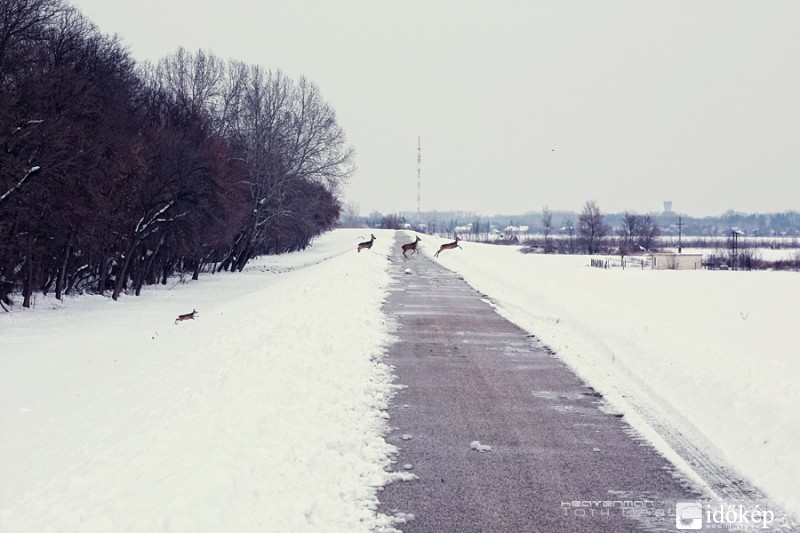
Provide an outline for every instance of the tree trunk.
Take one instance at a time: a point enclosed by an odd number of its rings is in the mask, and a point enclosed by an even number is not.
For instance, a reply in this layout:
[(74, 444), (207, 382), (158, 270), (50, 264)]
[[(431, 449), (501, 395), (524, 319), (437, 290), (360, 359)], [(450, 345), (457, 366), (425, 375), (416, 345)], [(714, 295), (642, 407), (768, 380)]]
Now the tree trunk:
[(147, 261), (137, 258), (133, 275), (133, 286), (136, 296), (140, 296), (141, 290), (144, 283), (145, 277), (146, 279)]
[(33, 279), (34, 271), (32, 258), (29, 254), (26, 259), (24, 280), (23, 285), (23, 308), (31, 308), (31, 299), (33, 291)]
[(160, 279), (160, 283), (163, 285), (167, 285), (170, 269), (169, 265), (170, 264), (166, 263), (162, 265)]
[(241, 272), (244, 268), (250, 259), (252, 255), (253, 250), (252, 246), (248, 246), (237, 259), (235, 266), (231, 269)]
[(104, 295), (108, 277), (108, 261), (106, 257), (102, 256), (100, 260), (100, 273), (97, 289), (99, 295)]
[(66, 246), (62, 263), (58, 275), (56, 283), (55, 296), (57, 300), (62, 300), (62, 294), (65, 286), (66, 272), (71, 251), (71, 247), (74, 233), (70, 232), (67, 245)]
[(126, 254), (117, 274), (115, 285), (112, 295), (112, 299), (116, 301), (124, 288), (131, 259), (135, 251), (135, 246), (129, 249)]
[[(141, 271), (137, 277), (137, 280), (135, 286), (136, 292), (136, 296), (140, 295), (142, 287), (145, 281), (149, 279), (153, 280), (157, 279), (154, 273), (154, 266), (155, 260), (162, 246), (163, 241), (160, 240), (154, 251), (151, 254), (146, 260), (140, 262)], [(169, 264), (168, 260), (165, 264)]]

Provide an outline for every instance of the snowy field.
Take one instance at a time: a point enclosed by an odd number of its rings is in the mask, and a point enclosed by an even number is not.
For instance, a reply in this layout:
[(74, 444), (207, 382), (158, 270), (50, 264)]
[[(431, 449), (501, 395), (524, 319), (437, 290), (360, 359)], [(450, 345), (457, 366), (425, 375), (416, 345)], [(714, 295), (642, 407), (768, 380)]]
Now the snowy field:
[[(355, 253), (360, 232), (343, 230), (324, 235), (306, 252), (257, 260), (246, 273), (203, 275), (199, 281), (156, 288), (116, 302), (95, 295), (66, 300), (64, 304), (38, 296), (35, 309), (0, 313), (0, 521), (1, 532), (171, 532), (372, 531), (389, 522), (375, 512), (377, 488), (385, 484), (391, 449), (384, 441), (386, 407), (392, 390), (389, 369), (379, 362), (390, 336), (381, 311), (388, 281), (387, 262), (391, 238), (378, 239), (370, 252)], [(199, 318), (174, 324), (175, 316), (197, 309)]]
[[(0, 314), (0, 532), (81, 532), (378, 531), (391, 528), (391, 519), (376, 512), (380, 487), (395, 478), (391, 447), (385, 443), (386, 408), (393, 391), (390, 370), (380, 358), (391, 345), (391, 332), (380, 309), (389, 286), (388, 261), (401, 261), (413, 271), (414, 257), (405, 262), (392, 247), (394, 232), (377, 231), (373, 249), (356, 253), (355, 243), (369, 236), (370, 230), (338, 230), (323, 236), (304, 252), (260, 259), (242, 274), (203, 275), (199, 282), (174, 283), (116, 301), (91, 295), (60, 302), (38, 296), (35, 309)], [(539, 337), (670, 457), (669, 448), (637, 418), (637, 406), (648, 405), (709, 452), (739, 470), (777, 502), (800, 514), (799, 395), (796, 382), (800, 374), (796, 332), (800, 274), (789, 272), (740, 272), (609, 270), (590, 268), (586, 257), (522, 255), (517, 248), (462, 242), (462, 248), (443, 252), (437, 260), (456, 271), (497, 305), (500, 312)], [(420, 250), (430, 256), (444, 240), (423, 236)], [(198, 309), (198, 319), (173, 324), (176, 315)]]
[[(636, 408), (645, 406), (711, 456), (737, 469), (788, 511), (800, 516), (800, 453), (797, 442), (800, 437), (800, 340), (797, 335), (800, 272), (687, 271), (589, 268), (589, 257), (521, 254), (519, 248), (462, 242), (462, 249), (440, 253), (440, 263), (460, 273), (473, 287), (489, 296), (501, 313), (549, 345), (568, 365), (625, 415), (627, 420), (691, 477), (687, 467), (671, 451), (671, 447), (649, 429)], [(441, 240), (423, 242), (428, 254), (434, 253)]]

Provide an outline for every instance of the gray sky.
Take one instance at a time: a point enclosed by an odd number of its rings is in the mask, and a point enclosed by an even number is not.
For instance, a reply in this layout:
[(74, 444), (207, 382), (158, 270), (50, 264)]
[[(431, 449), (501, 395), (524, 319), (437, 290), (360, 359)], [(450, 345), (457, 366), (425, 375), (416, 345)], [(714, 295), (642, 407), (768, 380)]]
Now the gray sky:
[(335, 111), (357, 153), (358, 172), (344, 189), (344, 200), (358, 204), (362, 213), (417, 210), (417, 137), (422, 143), (422, 210), (469, 210), (481, 214), (518, 214), (543, 208), (579, 211), (586, 200), (596, 200), (602, 211), (660, 211), (664, 200), (672, 200), (674, 210), (696, 216), (719, 214), (728, 209), (753, 213), (800, 209), (800, 2), (793, 0), (626, 0), (402, 0), (140, 0), (134, 1), (76, 0), (75, 4), (106, 33), (119, 33), (137, 60), (156, 60), (181, 46), (282, 70), (294, 78), (304, 75), (316, 84)]

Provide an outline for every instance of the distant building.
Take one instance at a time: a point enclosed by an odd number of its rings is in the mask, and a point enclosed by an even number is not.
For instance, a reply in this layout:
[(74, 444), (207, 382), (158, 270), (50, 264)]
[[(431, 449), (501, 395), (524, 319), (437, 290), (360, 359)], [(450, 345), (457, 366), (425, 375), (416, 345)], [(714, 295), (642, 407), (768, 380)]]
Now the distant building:
[(652, 269), (657, 270), (698, 270), (702, 268), (702, 254), (688, 254), (666, 253), (651, 253), (652, 261)]
[(664, 208), (664, 214), (668, 214), (666, 215), (672, 214), (672, 201), (665, 201), (663, 202)]
[(509, 236), (515, 235), (526, 234), (529, 230), (529, 226), (525, 225), (516, 226), (510, 225), (504, 228), (504, 233)]

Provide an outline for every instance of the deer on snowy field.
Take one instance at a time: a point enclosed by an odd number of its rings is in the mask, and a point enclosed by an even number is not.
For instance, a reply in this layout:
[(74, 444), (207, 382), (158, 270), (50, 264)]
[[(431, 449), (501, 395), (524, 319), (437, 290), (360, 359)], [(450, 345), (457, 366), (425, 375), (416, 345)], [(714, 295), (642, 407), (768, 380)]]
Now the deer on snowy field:
[(197, 315), (197, 311), (193, 309), (194, 310), (190, 313), (182, 314), (177, 317), (174, 323), (175, 324), (176, 324), (180, 321), (189, 320), (189, 319), (194, 320)]
[(371, 239), (368, 241), (362, 242), (358, 244), (357, 251), (359, 252), (363, 249), (371, 249), (373, 242), (376, 239), (374, 235), (375, 234), (371, 234)]
[(421, 241), (421, 240), (418, 235), (417, 237), (416, 235), (416, 239), (414, 242), (402, 245), (402, 252), (405, 258), (406, 256), (407, 258), (406, 252), (411, 251), (417, 254), (417, 243)]
[(456, 236), (454, 242), (442, 244), (439, 249), (434, 255), (434, 257), (438, 257), (439, 253), (442, 251), (457, 248), (455, 247), (461, 248), (461, 247), (458, 243), (460, 239)]

